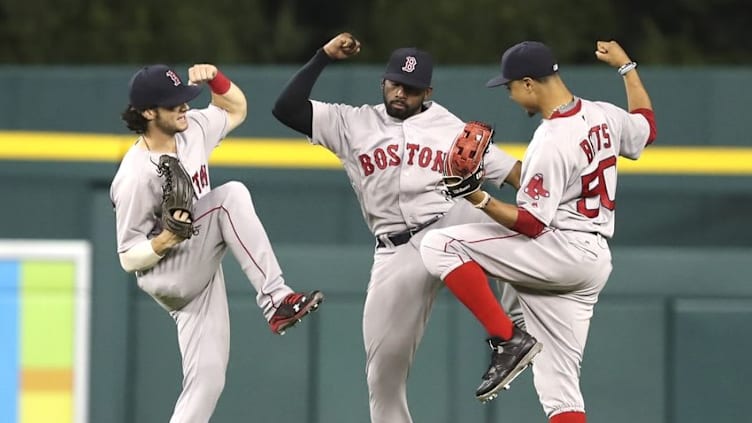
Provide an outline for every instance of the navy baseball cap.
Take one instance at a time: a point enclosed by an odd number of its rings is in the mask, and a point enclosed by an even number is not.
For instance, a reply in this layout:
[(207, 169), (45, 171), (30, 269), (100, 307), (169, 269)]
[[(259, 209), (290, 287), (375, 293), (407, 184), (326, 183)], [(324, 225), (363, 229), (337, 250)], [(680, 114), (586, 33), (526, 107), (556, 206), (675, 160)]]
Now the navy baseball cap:
[(400, 48), (392, 52), (384, 74), (383, 79), (389, 80), (420, 89), (424, 89), (431, 86), (433, 60), (430, 54), (426, 52), (413, 47), (407, 48)]
[(166, 65), (157, 64), (144, 67), (135, 73), (129, 82), (129, 100), (132, 107), (141, 110), (156, 107), (171, 108), (189, 102), (199, 95), (202, 88), (197, 85), (184, 85), (176, 72)]
[(558, 71), (558, 65), (551, 49), (543, 43), (535, 41), (524, 41), (507, 49), (503, 54), (501, 60), (501, 74), (490, 80), (486, 84), (487, 87), (494, 87), (507, 84), (511, 81), (518, 80), (528, 77), (537, 79), (551, 75)]

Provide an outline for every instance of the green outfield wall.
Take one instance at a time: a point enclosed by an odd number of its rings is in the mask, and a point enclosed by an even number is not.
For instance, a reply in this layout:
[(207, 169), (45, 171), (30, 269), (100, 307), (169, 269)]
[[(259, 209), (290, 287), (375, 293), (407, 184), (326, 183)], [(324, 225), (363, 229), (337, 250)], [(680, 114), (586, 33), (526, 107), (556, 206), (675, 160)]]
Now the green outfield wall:
[[(126, 105), (128, 80), (137, 67), (26, 67), (0, 66), (0, 79), (7, 81), (0, 99), (0, 129), (10, 129), (108, 133), (126, 133), (118, 115)], [(752, 97), (752, 68), (668, 68), (640, 66), (640, 74), (651, 95), (658, 119), (660, 142), (666, 145), (749, 145), (750, 138), (743, 116), (747, 99)], [(536, 119), (527, 119), (518, 107), (511, 102), (503, 89), (486, 89), (484, 82), (499, 71), (497, 66), (451, 67), (437, 64), (433, 77), (434, 98), (467, 120), (484, 120), (496, 124), (498, 139), (526, 141), (537, 123)], [(288, 137), (296, 135), (278, 123), (271, 114), (273, 104), (281, 89), (297, 68), (286, 66), (263, 67), (228, 67), (223, 69), (247, 94), (249, 105), (248, 121), (234, 133), (246, 137)], [(313, 91), (314, 98), (352, 104), (381, 102), (379, 83), (383, 67), (335, 64), (325, 70)], [(576, 94), (586, 98), (600, 99), (626, 106), (623, 83), (614, 70), (605, 66), (585, 67), (569, 67), (563, 64), (560, 73)], [(194, 104), (201, 104), (209, 97), (206, 91)], [(175, 66), (184, 77), (188, 66)]]
[[(582, 373), (590, 421), (663, 423), (746, 422), (752, 372), (746, 354), (752, 347), (752, 282), (749, 274), (752, 203), (752, 168), (748, 162), (750, 142), (742, 115), (744, 98), (750, 98), (752, 71), (743, 69), (652, 69), (646, 66), (641, 73), (653, 95), (660, 127), (655, 156), (625, 167), (619, 183), (616, 234), (612, 242), (615, 269), (596, 309)], [(241, 159), (219, 158), (211, 173), (214, 186), (236, 179), (249, 186), (259, 215), (265, 224), (289, 283), (299, 289), (323, 288), (328, 298), (318, 313), (282, 337), (272, 336), (255, 304), (254, 291), (230, 256), (225, 261), (233, 331), (228, 381), (213, 422), (367, 423), (368, 403), (360, 326), (373, 245), (345, 173), (332, 159), (293, 144), (301, 138), (275, 122), (270, 112), (275, 95), (295, 68), (263, 68), (228, 68), (226, 73), (242, 85), (250, 101), (249, 121), (220, 148), (241, 150)], [(180, 369), (173, 321), (120, 269), (115, 251), (114, 215), (107, 190), (117, 165), (124, 132), (118, 120), (131, 68), (24, 68), (0, 67), (0, 75), (9, 81), (0, 100), (0, 239), (83, 239), (91, 242), (90, 422), (95, 423), (166, 422), (180, 388)], [(469, 313), (444, 291), (440, 295), (410, 377), (409, 398), (415, 422), (545, 422), (528, 373), (490, 405), (479, 405), (472, 394), (488, 362), (481, 329)], [(436, 97), (466, 118), (492, 120), (517, 154), (535, 124), (505, 98), (505, 92), (482, 89), (484, 79), (495, 72), (495, 67), (436, 70)], [(323, 99), (357, 102), (379, 102), (378, 83), (380, 68), (335, 66), (327, 70), (315, 92)], [(564, 67), (564, 77), (584, 96), (601, 97), (623, 103), (622, 83), (612, 70)], [(282, 150), (298, 154), (300, 166), (275, 160)], [(660, 173), (661, 163), (676, 169)], [(509, 200), (511, 191), (495, 192)], [(279, 150), (267, 146), (279, 139)]]

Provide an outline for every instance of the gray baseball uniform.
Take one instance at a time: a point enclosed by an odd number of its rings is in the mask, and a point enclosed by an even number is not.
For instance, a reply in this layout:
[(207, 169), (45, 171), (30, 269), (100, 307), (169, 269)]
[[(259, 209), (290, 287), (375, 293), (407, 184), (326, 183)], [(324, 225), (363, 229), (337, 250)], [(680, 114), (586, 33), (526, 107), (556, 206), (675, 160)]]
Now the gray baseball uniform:
[(638, 113), (629, 113), (611, 104), (578, 99), (572, 108), (543, 121), (536, 131), (523, 158), (521, 188), (517, 194), (517, 205), (530, 213), (548, 227), (535, 238), (530, 238), (496, 223), (462, 225), (430, 231), (422, 239), (421, 254), (430, 273), (442, 278), (465, 262), (476, 261), (490, 276), (509, 282), (518, 290), (527, 329), (544, 346), (533, 367), (535, 385), (542, 405), (548, 416), (570, 411), (584, 411), (584, 402), (579, 386), (579, 371), (593, 309), (612, 269), (610, 250), (606, 240), (613, 235), (618, 155), (636, 159), (641, 153), (651, 132), (648, 121)]
[[(187, 111), (188, 129), (175, 135), (178, 158), (193, 181), (197, 199), (194, 205), (194, 223), (199, 229), (198, 234), (176, 246), (151, 269), (136, 273), (139, 286), (169, 312), (176, 322), (183, 369), (183, 389), (175, 407), (170, 423), (200, 423), (209, 421), (223, 388), (229, 353), (229, 316), (221, 261), (228, 247), (257, 292), (256, 300), (266, 319), (270, 319), (283, 299), (293, 292), (286, 284), (264, 228), (255, 212), (249, 190), (240, 182), (229, 182), (215, 189), (211, 188), (208, 164), (208, 156), (226, 134), (227, 112), (214, 106), (204, 109)], [(155, 169), (161, 153), (153, 153), (135, 144), (125, 155), (111, 185), (111, 198), (115, 208), (117, 228), (117, 251), (121, 253), (161, 232), (160, 216), (161, 212), (162, 180)]]
[[(355, 107), (347, 105), (325, 103), (311, 100), (313, 115), (311, 141), (333, 151), (342, 162), (359, 201), (365, 221), (377, 240), (363, 317), (363, 335), (367, 357), (366, 372), (369, 390), (371, 419), (374, 423), (412, 423), (406, 397), (406, 382), (410, 366), (421, 338), (436, 295), (442, 284), (439, 278), (428, 273), (421, 261), (418, 247), (425, 230), (418, 232), (405, 243), (395, 246), (393, 235), (438, 219), (428, 227), (435, 228), (470, 222), (491, 222), (488, 217), (465, 202), (448, 201), (440, 191), (444, 158), (455, 137), (464, 126), (464, 122), (436, 102), (427, 102), (424, 111), (403, 120), (389, 117), (383, 104)], [(517, 160), (493, 146), (486, 157), (486, 179), (500, 187)]]

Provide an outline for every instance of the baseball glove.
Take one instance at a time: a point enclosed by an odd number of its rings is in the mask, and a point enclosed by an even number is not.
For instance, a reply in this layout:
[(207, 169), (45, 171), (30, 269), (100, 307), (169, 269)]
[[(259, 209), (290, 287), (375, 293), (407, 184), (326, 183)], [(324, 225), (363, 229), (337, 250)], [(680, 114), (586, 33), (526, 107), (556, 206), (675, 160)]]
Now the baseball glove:
[[(162, 216), (161, 218), (163, 227), (173, 233), (185, 239), (189, 239), (193, 235), (197, 234), (197, 230), (193, 226), (193, 201), (195, 194), (192, 181), (190, 177), (183, 168), (177, 158), (169, 155), (162, 155), (159, 160), (157, 171), (164, 179), (162, 187)], [(182, 221), (175, 219), (174, 214), (176, 210), (182, 210), (188, 212), (189, 216), (188, 221)]]
[(453, 198), (466, 196), (478, 190), (482, 182), (484, 174), (483, 159), (492, 141), (494, 130), (487, 123), (476, 121), (469, 121), (455, 139), (446, 155), (443, 172), (443, 179), (446, 195)]

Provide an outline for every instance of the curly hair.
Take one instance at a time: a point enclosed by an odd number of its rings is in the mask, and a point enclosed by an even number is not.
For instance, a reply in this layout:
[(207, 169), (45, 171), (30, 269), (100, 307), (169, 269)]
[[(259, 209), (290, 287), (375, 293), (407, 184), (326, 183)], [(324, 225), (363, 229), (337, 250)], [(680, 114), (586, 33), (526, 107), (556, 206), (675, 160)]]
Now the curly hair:
[(147, 128), (148, 120), (144, 118), (141, 111), (130, 105), (121, 113), (121, 118), (126, 124), (127, 128), (134, 132), (138, 134), (144, 134)]

